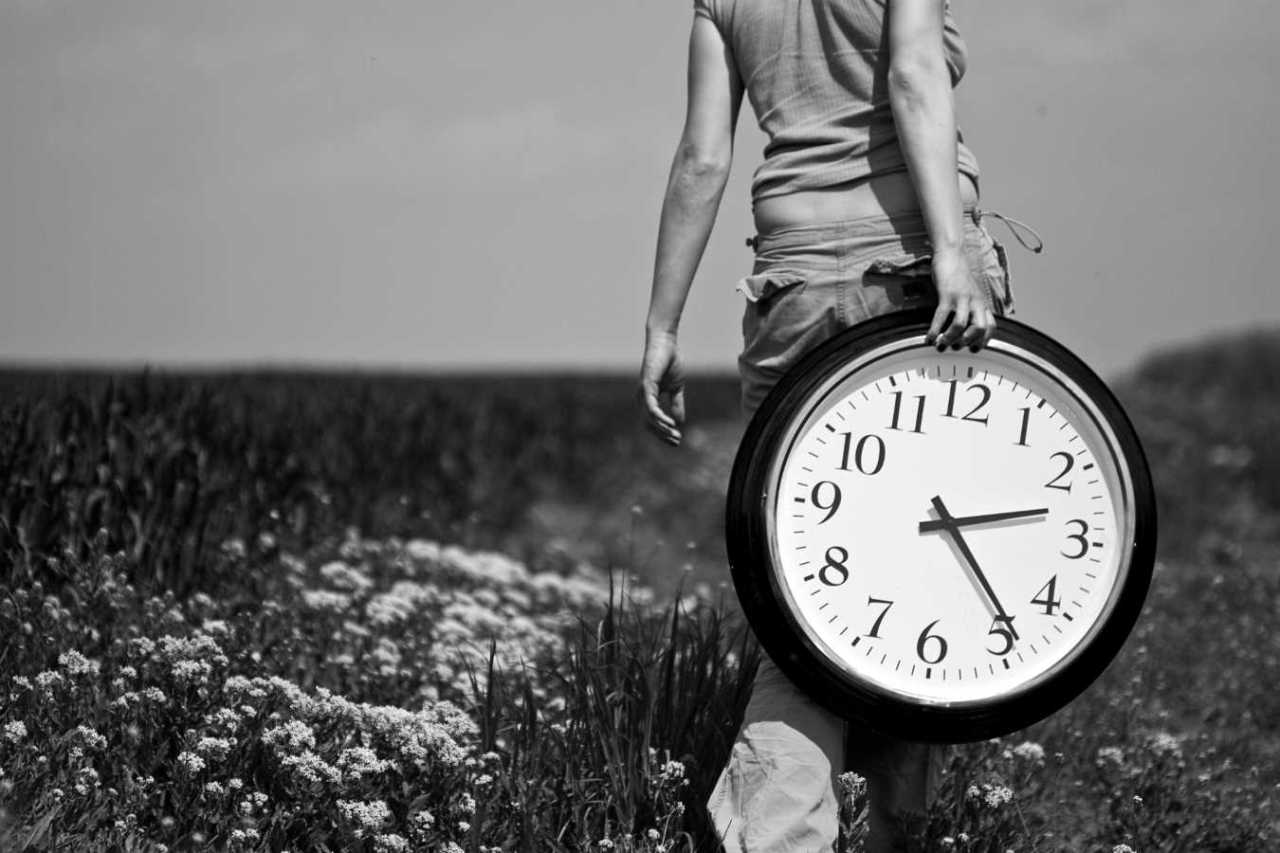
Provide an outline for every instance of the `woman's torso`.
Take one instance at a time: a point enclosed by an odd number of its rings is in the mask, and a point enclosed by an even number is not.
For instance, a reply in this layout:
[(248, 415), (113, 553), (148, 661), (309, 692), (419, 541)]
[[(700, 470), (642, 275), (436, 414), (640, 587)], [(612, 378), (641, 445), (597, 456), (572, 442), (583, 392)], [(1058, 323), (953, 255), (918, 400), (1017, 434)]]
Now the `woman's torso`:
[[(715, 22), (729, 46), (759, 125), (768, 137), (763, 160), (753, 176), (751, 190), (757, 231), (919, 209), (897, 136), (888, 97), (887, 79), (889, 55), (885, 26), (887, 0), (694, 0), (695, 10)], [(948, 8), (944, 24), (944, 51), (954, 85), (965, 72), (966, 52)], [(962, 199), (969, 205), (976, 201), (977, 162), (962, 141), (957, 141)]]
[[(919, 210), (921, 206), (908, 173), (896, 172), (827, 188), (800, 191), (758, 199), (753, 206), (754, 225), (757, 233), (821, 223), (862, 219)], [(959, 173), (960, 199), (965, 210), (976, 207), (978, 199), (978, 185), (968, 174)]]

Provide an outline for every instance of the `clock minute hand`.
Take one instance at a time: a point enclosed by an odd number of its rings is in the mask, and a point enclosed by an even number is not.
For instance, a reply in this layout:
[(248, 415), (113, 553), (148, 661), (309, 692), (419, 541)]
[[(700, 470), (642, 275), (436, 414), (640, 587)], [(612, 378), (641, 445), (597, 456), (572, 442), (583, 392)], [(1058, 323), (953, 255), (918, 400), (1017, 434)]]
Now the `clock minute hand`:
[(939, 496), (934, 496), (931, 501), (943, 524), (939, 527), (949, 533), (962, 553), (996, 611), (997, 619), (1005, 624), (1014, 640), (1020, 639), (1013, 625), (1013, 618), (1007, 614), (960, 532), (956, 517), (951, 516)]
[(950, 517), (949, 522), (942, 519), (920, 521), (919, 526), (919, 532), (923, 533), (943, 529), (947, 529), (952, 526), (960, 527), (990, 522), (1030, 517), (1047, 514), (1049, 508), (1039, 508), (1034, 509), (984, 514), (970, 516)]

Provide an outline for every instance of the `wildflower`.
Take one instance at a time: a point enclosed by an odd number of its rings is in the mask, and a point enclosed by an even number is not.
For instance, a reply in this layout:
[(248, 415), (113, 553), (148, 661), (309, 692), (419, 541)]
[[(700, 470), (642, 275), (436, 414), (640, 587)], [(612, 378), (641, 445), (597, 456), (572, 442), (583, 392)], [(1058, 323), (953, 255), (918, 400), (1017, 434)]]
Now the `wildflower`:
[(349, 590), (358, 593), (366, 590), (374, 584), (367, 574), (340, 561), (332, 561), (322, 566), (319, 571), (321, 576), (325, 578), (331, 585), (339, 589)]
[(11, 743), (16, 744), (28, 736), (28, 731), (25, 725), (22, 721), (14, 721), (4, 725), (4, 738)]
[(167, 696), (163, 691), (155, 687), (147, 687), (142, 692), (143, 697), (150, 701), (159, 704), (163, 704), (167, 703)]
[(457, 821), (457, 827), (460, 832), (464, 834), (469, 833), (471, 826), (467, 821)]
[(383, 834), (375, 837), (374, 842), (374, 847), (375, 853), (408, 853), (410, 848), (407, 840), (402, 836), (395, 834)]
[(951, 836), (944, 836), (941, 840), (941, 846), (945, 849), (952, 849), (955, 845), (955, 839)]
[(341, 772), (309, 750), (297, 755), (288, 755), (281, 759), (281, 765), (289, 769), (298, 777), (305, 782), (315, 784), (325, 783), (336, 784), (343, 778)]
[(248, 828), (246, 829), (236, 829), (231, 831), (231, 840), (233, 844), (251, 845), (258, 843), (260, 836), (256, 829)]
[(411, 559), (421, 561), (435, 561), (439, 559), (440, 551), (440, 546), (435, 542), (419, 539), (413, 539), (405, 544), (405, 552)]
[(230, 629), (227, 623), (223, 620), (215, 620), (207, 619), (202, 622), (201, 631), (210, 635), (224, 637), (230, 633)]
[[(345, 620), (342, 625), (342, 631), (351, 636), (364, 638), (370, 636), (372, 632), (367, 628), (359, 623), (349, 620)], [(366, 615), (370, 609), (366, 606)]]
[(83, 767), (77, 773), (77, 780), (74, 787), (78, 794), (82, 796), (87, 796), (90, 791), (100, 785), (100, 777), (96, 770), (91, 767)]
[(345, 800), (338, 800), (337, 805), (339, 813), (342, 819), (353, 827), (353, 833), (358, 839), (368, 833), (373, 833), (382, 828), (391, 818), (391, 813), (385, 802), (379, 800), (364, 802)]
[(213, 760), (221, 761), (226, 758), (234, 744), (229, 738), (202, 737), (196, 745), (196, 752)]
[(1147, 744), (1149, 749), (1158, 756), (1168, 756), (1176, 758), (1180, 758), (1182, 754), (1181, 745), (1181, 739), (1166, 732), (1161, 731), (1156, 733), (1149, 738)]
[(181, 661), (197, 661), (210, 666), (225, 666), (228, 662), (225, 654), (214, 638), (206, 634), (196, 632), (188, 637), (177, 637), (166, 635), (160, 639), (158, 645), (161, 658), (172, 666)]
[(203, 719), (205, 725), (214, 728), (219, 728), (231, 731), (237, 729), (242, 720), (240, 715), (230, 708), (220, 708), (210, 713), (205, 715)]
[(379, 672), (384, 675), (393, 675), (397, 672), (402, 659), (401, 653), (396, 643), (384, 637), (378, 640), (374, 649), (368, 653), (368, 657), (379, 665)]
[[(260, 701), (266, 698), (268, 692), (263, 688), (261, 679), (255, 679), (251, 680), (241, 675), (232, 675), (224, 681), (224, 690), (229, 694), (241, 698), (245, 698), (256, 701)], [(246, 708), (252, 706), (241, 706), (242, 711)]]
[(54, 688), (63, 684), (65, 680), (61, 674), (54, 671), (46, 670), (39, 673), (35, 676), (35, 681), (43, 696), (47, 699), (52, 698)]
[(231, 777), (227, 783), (229, 790), (234, 791), (240, 790), (243, 786), (243, 781), (237, 777)]
[(461, 797), (460, 802), (458, 807), (459, 811), (465, 814), (474, 814), (476, 810), (476, 802), (474, 798), (470, 793), (464, 792)]
[(646, 837), (651, 841), (655, 841), (659, 840), (660, 836), (659, 832), (654, 828), (650, 828), (646, 833)]
[(411, 833), (416, 838), (420, 840), (434, 827), (435, 821), (434, 817), (430, 811), (426, 810), (421, 810), (409, 817), (408, 821)]
[(201, 757), (190, 751), (182, 751), (177, 757), (178, 764), (190, 775), (194, 775), (205, 769), (205, 762)]
[(1135, 853), (1134, 849), (1126, 844), (1122, 843), (1114, 846), (1112, 852), (1113, 853)]
[(359, 779), (366, 775), (381, 774), (394, 767), (393, 762), (379, 759), (374, 751), (366, 747), (356, 747), (344, 750), (339, 756), (337, 764), (345, 778), (352, 779)]
[(238, 803), (237, 808), (240, 814), (247, 817), (252, 815), (255, 810), (260, 810), (265, 806), (269, 799), (266, 794), (259, 792), (253, 792), (245, 797)]
[(172, 666), (171, 673), (178, 682), (189, 684), (206, 682), (212, 674), (212, 666), (206, 661), (183, 660), (175, 662)]
[(662, 781), (671, 782), (683, 779), (685, 775), (685, 768), (682, 762), (671, 760), (664, 763), (661, 769)]
[(298, 720), (290, 720), (282, 725), (266, 730), (262, 736), (262, 741), (266, 744), (274, 747), (281, 752), (297, 752), (307, 749), (313, 749), (316, 743), (314, 733), (306, 723)]
[(94, 729), (88, 726), (80, 725), (74, 731), (75, 737), (86, 747), (92, 749), (101, 749), (105, 748), (107, 744), (107, 740)]
[(1133, 795), (1133, 800), (1135, 807), (1140, 806), (1144, 803), (1143, 798), (1139, 795)]
[(353, 599), (348, 595), (328, 590), (320, 590), (308, 589), (302, 591), (301, 596), (304, 605), (315, 610), (330, 610), (336, 612), (344, 611), (350, 608)]
[(1013, 794), (1012, 790), (1005, 786), (999, 785), (992, 786), (984, 785), (984, 800), (987, 806), (994, 809), (999, 807), (1013, 799)]
[(1104, 767), (1108, 764), (1112, 764), (1120, 768), (1124, 763), (1124, 753), (1120, 748), (1112, 746), (1100, 748), (1096, 754), (1095, 763), (1098, 767)]
[(79, 651), (69, 650), (58, 656), (58, 662), (72, 677), (85, 676), (96, 676), (100, 670), (100, 664), (95, 660), (86, 659)]
[(1029, 741), (1025, 741), (1012, 748), (1012, 753), (1021, 759), (1035, 763), (1040, 763), (1044, 762), (1045, 752), (1043, 748), (1040, 744)]
[(204, 789), (205, 793), (211, 796), (221, 796), (226, 792), (222, 784), (216, 781), (212, 781), (205, 784)]
[(606, 837), (599, 840), (598, 845), (601, 850), (613, 850), (615, 845), (612, 840)]

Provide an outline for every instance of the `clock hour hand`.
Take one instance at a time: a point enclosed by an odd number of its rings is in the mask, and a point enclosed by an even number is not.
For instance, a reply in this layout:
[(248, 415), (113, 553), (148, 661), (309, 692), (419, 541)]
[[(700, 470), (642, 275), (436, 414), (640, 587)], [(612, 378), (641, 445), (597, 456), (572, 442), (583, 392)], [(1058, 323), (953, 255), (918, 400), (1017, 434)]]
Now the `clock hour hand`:
[(1007, 614), (960, 532), (956, 517), (951, 516), (939, 496), (934, 496), (930, 501), (939, 515), (940, 525), (936, 529), (941, 529), (949, 533), (964, 557), (985, 592), (996, 612), (996, 620), (1005, 624), (1014, 641), (1020, 638), (1013, 624), (1013, 618)]
[(1033, 509), (957, 517), (952, 517), (949, 523), (940, 518), (927, 520), (919, 522), (919, 532), (923, 533), (947, 528), (952, 525), (959, 527), (991, 522), (1031, 517), (1048, 513), (1048, 508)]

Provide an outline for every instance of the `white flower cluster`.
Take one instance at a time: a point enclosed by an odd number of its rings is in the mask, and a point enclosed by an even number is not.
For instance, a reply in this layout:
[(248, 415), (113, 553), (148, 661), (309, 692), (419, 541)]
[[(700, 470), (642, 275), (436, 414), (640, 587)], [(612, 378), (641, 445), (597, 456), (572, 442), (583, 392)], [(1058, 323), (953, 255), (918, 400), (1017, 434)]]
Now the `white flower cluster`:
[(390, 810), (384, 801), (378, 800), (365, 802), (346, 800), (339, 800), (337, 804), (339, 815), (342, 821), (351, 827), (353, 834), (358, 838), (377, 833), (391, 818)]
[(1045, 758), (1045, 751), (1041, 745), (1037, 743), (1029, 741), (1025, 741), (1012, 748), (1012, 754), (1023, 760), (1038, 764), (1043, 762)]

